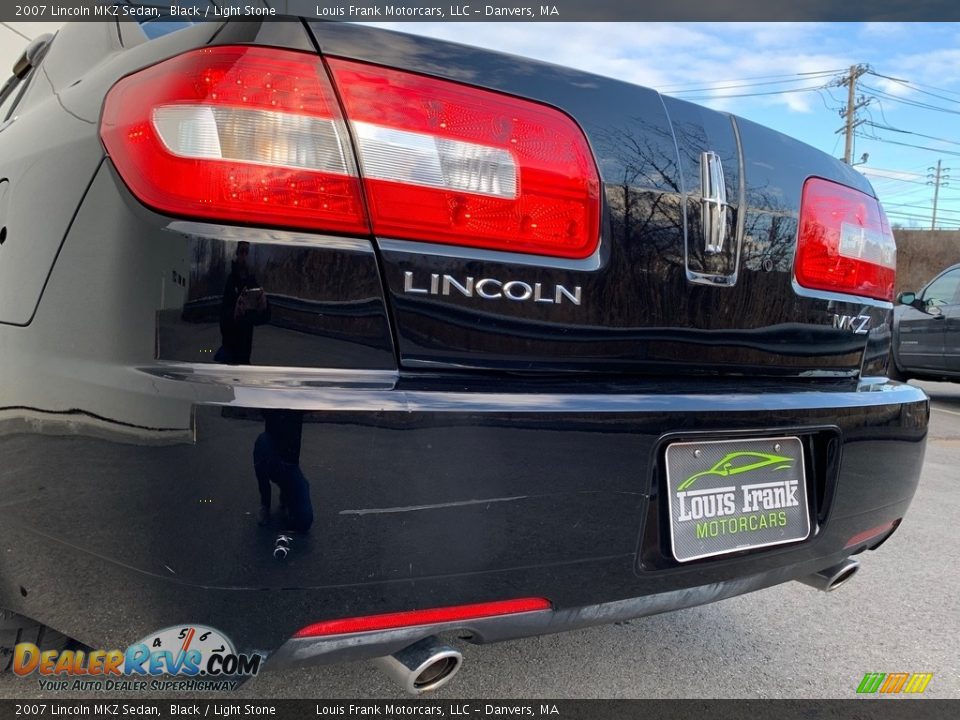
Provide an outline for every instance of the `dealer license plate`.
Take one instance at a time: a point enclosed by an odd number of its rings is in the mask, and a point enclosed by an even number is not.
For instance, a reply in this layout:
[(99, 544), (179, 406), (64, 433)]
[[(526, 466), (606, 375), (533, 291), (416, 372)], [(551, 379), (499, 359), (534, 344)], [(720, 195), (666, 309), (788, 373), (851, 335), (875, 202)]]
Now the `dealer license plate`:
[(810, 529), (803, 449), (800, 439), (796, 437), (684, 442), (671, 443), (666, 449), (666, 468), (670, 516), (671, 547), (675, 558), (681, 562), (803, 540), (809, 536)]

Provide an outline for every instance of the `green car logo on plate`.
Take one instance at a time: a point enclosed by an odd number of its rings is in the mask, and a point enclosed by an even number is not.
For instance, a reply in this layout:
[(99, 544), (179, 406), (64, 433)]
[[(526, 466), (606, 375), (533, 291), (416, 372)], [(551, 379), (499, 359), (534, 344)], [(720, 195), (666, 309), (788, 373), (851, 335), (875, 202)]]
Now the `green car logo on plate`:
[(749, 451), (729, 452), (710, 469), (691, 475), (677, 487), (678, 492), (688, 489), (698, 478), (710, 475), (722, 477), (737, 475), (776, 465), (773, 470), (789, 469), (795, 461), (791, 458), (773, 454)]

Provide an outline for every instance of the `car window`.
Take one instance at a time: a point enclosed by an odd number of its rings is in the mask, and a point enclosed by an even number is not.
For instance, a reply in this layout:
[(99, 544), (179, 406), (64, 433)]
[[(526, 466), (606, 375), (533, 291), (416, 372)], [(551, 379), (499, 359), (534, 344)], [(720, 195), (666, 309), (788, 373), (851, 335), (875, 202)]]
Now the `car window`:
[(958, 287), (960, 289), (960, 268), (947, 272), (936, 279), (924, 290), (923, 297), (924, 302), (933, 305), (948, 305), (957, 304)]

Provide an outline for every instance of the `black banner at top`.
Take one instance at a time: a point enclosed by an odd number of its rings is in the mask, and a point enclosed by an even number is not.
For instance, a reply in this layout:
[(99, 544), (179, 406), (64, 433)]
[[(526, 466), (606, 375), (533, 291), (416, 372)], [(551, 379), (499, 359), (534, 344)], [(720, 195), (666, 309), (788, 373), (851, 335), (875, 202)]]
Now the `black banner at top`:
[(714, 0), (671, 0), (664, 2), (637, 0), (524, 0), (494, 0), (490, 2), (432, 0), (356, 0), (350, 3), (339, 0), (158, 0), (111, 2), (96, 0), (26, 0), (22, 2), (2, 3), (0, 21), (52, 22), (122, 20), (143, 22), (155, 19), (194, 21), (215, 21), (227, 19), (268, 20), (294, 16), (344, 21), (421, 22), (481, 22), (682, 21), (719, 22), (742, 21), (960, 21), (960, 4), (954, 0), (769, 0), (739, 0), (725, 3)]

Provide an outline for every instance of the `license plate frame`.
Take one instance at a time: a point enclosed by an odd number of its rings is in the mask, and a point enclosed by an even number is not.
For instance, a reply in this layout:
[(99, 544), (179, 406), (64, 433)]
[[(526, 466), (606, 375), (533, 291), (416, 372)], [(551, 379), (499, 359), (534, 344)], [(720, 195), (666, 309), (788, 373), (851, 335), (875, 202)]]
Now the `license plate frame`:
[(677, 440), (665, 445), (665, 464), (668, 505), (668, 530), (673, 558), (681, 563), (807, 540), (812, 530), (809, 507), (810, 500), (803, 442), (797, 435), (785, 436), (690, 440)]

